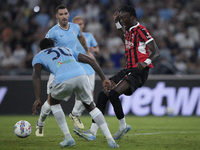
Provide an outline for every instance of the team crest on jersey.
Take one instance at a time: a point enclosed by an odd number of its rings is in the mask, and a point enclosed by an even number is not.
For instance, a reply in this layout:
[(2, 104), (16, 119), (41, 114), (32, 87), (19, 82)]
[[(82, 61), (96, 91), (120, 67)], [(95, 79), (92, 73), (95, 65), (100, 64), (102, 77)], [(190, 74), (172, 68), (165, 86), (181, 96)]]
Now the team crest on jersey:
[(76, 31), (71, 32), (75, 35)]
[(125, 40), (125, 44), (126, 48), (130, 49), (133, 45), (134, 47), (134, 43), (133, 43), (129, 41)]

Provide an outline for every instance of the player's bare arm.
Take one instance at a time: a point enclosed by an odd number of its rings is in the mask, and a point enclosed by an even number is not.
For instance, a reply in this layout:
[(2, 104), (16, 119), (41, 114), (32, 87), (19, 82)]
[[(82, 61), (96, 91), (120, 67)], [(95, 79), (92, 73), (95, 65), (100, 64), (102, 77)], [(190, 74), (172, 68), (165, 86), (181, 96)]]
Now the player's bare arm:
[(93, 54), (89, 51), (87, 52), (87, 56), (91, 57), (92, 59), (96, 61), (96, 59)]
[[(117, 31), (123, 42), (125, 42), (124, 32), (121, 25), (119, 21), (120, 20), (119, 15), (119, 11), (116, 11), (113, 16), (114, 21), (117, 29)], [(120, 26), (121, 26), (121, 27), (120, 28)]]
[(86, 52), (87, 53), (88, 53), (88, 49), (85, 38), (81, 32), (81, 36), (78, 36), (78, 39), (81, 44), (85, 50)]
[(147, 46), (151, 52), (150, 56), (149, 57), (152, 61), (153, 62), (160, 56), (159, 49), (155, 41), (153, 40), (147, 44)]
[(35, 64), (33, 68), (33, 73), (32, 77), (33, 85), (35, 93), (36, 99), (32, 107), (33, 116), (34, 115), (37, 113), (37, 109), (40, 109), (41, 105), (41, 99), (40, 101), (41, 91), (40, 93), (41, 89), (41, 75), (42, 65), (40, 64)]
[(93, 56), (94, 55), (90, 53), (92, 52), (89, 52), (86, 42), (85, 38), (82, 33), (81, 36), (78, 37), (79, 41), (85, 50), (88, 56), (89, 56), (93, 59), (95, 60), (97, 59)]
[[(160, 56), (158, 47), (155, 41), (153, 39), (152, 41), (147, 44), (147, 45), (149, 49), (150, 52), (151, 50), (151, 53), (149, 57), (149, 59), (152, 63), (154, 61)], [(147, 67), (149, 65), (145, 62), (138, 62), (137, 65), (138, 68), (142, 70), (143, 69)]]

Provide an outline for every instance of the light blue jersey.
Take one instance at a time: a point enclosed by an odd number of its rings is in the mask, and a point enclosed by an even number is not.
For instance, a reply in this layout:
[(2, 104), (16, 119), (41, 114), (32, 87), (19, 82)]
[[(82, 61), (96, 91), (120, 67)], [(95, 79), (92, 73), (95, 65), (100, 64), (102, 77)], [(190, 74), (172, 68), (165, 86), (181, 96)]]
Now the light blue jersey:
[[(76, 50), (81, 53), (87, 55), (85, 50), (80, 43), (77, 37), (81, 35), (81, 32), (79, 27), (78, 24), (73, 23), (69, 22), (69, 29), (65, 30), (60, 27), (59, 24), (56, 25), (52, 27), (46, 35), (46, 38), (50, 38), (55, 41), (55, 46), (64, 47), (70, 48), (70, 49), (74, 51)], [(86, 40), (86, 43), (88, 47), (92, 46), (93, 48), (94, 44), (96, 47), (97, 43), (96, 40), (94, 38), (91, 33), (83, 33), (84, 36)], [(88, 64), (82, 63), (80, 63), (83, 68), (84, 68), (87, 75), (90, 75), (95, 73), (95, 72), (92, 67)], [(96, 41), (96, 45), (95, 43)]]
[(83, 34), (85, 38), (87, 46), (88, 47), (93, 47), (97, 46), (97, 43), (94, 37), (91, 33), (85, 32), (83, 32)]
[(38, 63), (42, 65), (44, 70), (45, 70), (51, 73), (55, 76), (54, 81), (55, 84), (58, 84), (65, 81), (78, 76), (86, 74), (83, 68), (81, 67), (79, 62), (77, 62), (79, 52), (73, 51), (71, 49), (60, 47), (53, 47), (41, 51), (37, 54), (36, 54), (34, 58), (33, 57), (32, 66), (33, 66)]
[(77, 37), (80, 36), (81, 36), (81, 32), (79, 26), (76, 24), (69, 22), (69, 28), (66, 30), (61, 28), (59, 24), (56, 25), (51, 28), (46, 35), (46, 38), (50, 38), (55, 42), (55, 46), (62, 47), (66, 47), (74, 51), (76, 50), (76, 48), (78, 41), (79, 41)]
[[(89, 33), (83, 32), (83, 34), (85, 38), (87, 46), (88, 47), (92, 47), (97, 46), (97, 43), (95, 39), (91, 33)], [(83, 63), (81, 63), (81, 65), (85, 70), (87, 75), (90, 75), (95, 73), (95, 72), (91, 66), (87, 64)], [(87, 55), (85, 50), (80, 43), (81, 42), (78, 42), (77, 47), (77, 51), (83, 54), (86, 54)]]

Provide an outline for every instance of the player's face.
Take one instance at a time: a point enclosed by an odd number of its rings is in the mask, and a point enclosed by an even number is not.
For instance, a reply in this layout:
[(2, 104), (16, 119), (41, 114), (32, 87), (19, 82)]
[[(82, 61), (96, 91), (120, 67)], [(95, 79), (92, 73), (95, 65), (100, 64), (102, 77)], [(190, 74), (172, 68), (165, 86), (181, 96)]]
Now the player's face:
[(131, 15), (127, 12), (120, 12), (119, 16), (120, 20), (120, 22), (125, 29), (125, 30), (129, 30), (129, 28), (133, 26), (133, 21), (134, 17), (133, 16), (129, 16)]
[(57, 18), (59, 23), (61, 26), (65, 26), (69, 24), (68, 23), (69, 13), (67, 9), (66, 8), (64, 9), (58, 9), (58, 11), (56, 15), (56, 19)]
[(85, 26), (84, 25), (84, 21), (81, 19), (77, 19), (72, 22), (75, 23), (79, 25), (81, 31), (83, 32), (83, 30)]

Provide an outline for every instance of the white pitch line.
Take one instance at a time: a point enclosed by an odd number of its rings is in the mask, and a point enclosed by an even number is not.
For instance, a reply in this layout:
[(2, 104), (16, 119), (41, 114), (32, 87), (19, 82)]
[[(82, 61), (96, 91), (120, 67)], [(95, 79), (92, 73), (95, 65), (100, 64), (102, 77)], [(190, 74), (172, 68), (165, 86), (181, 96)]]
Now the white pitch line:
[(200, 133), (200, 131), (183, 131), (179, 132), (159, 132), (145, 133), (140, 133), (126, 134), (127, 135), (152, 135), (165, 134), (181, 134), (194, 133)]
[[(190, 134), (194, 133), (199, 134), (200, 132), (200, 131), (183, 131), (179, 132), (159, 132), (145, 133), (135, 133), (129, 134), (131, 133), (126, 133), (126, 135), (137, 135), (135, 136), (142, 135), (153, 135), (166, 134)], [(98, 134), (96, 135), (103, 135), (100, 133)]]

